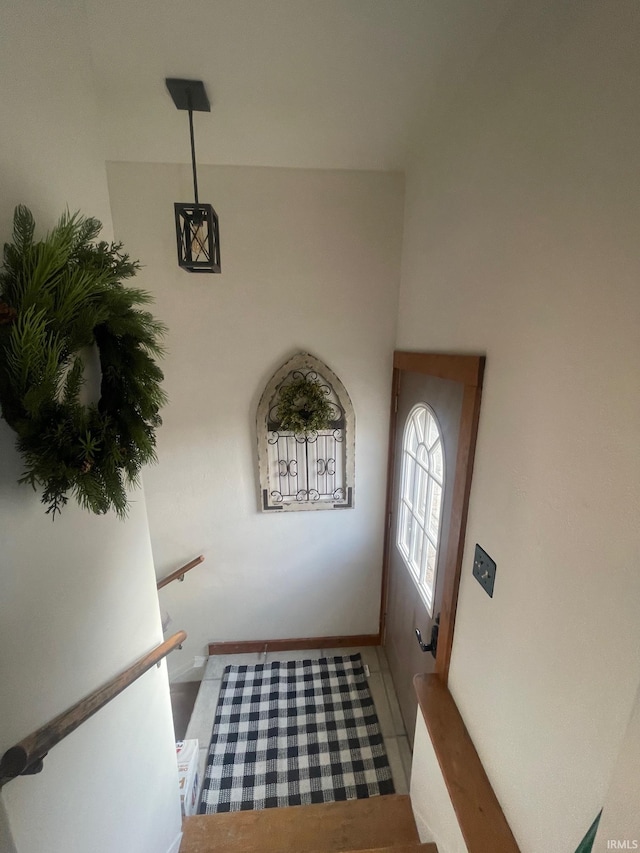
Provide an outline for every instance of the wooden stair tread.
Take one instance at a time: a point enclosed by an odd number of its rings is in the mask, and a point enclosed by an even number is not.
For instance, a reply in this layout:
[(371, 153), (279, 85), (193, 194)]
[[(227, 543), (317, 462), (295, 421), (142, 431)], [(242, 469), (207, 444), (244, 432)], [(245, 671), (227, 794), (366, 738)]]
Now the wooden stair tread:
[(284, 853), (338, 853), (377, 850), (386, 847), (420, 844), (409, 797), (404, 795), (386, 795), (369, 798), (330, 803), (194, 816), (186, 818), (183, 823), (183, 838), (179, 853)]

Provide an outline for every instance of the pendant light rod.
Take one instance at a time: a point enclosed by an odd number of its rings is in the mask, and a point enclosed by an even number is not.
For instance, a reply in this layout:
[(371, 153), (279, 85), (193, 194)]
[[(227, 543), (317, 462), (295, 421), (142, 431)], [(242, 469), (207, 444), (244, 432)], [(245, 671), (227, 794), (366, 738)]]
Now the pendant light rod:
[(188, 111), (194, 189), (195, 205), (199, 206), (195, 143), (193, 120), (193, 111), (210, 112), (210, 103), (202, 81), (171, 78), (166, 78), (165, 83), (175, 105), (178, 109)]
[[(190, 137), (192, 162), (193, 180), (194, 187), (195, 205), (198, 206), (199, 202), (198, 194), (197, 171), (196, 162), (195, 141), (193, 123), (193, 112), (190, 107), (188, 112), (189, 118)], [(189, 96), (189, 103), (191, 103), (191, 99)]]

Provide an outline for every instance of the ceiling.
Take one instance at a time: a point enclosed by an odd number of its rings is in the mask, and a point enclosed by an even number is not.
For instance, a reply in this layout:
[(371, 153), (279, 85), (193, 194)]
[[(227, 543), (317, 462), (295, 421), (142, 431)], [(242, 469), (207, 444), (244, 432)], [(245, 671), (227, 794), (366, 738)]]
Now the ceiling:
[(188, 162), (189, 154), (187, 113), (177, 111), (164, 85), (165, 76), (203, 79), (212, 105), (212, 112), (195, 114), (198, 163), (317, 168), (403, 169), (412, 131), (442, 86), (465, 76), (494, 31), (512, 0), (187, 0), (85, 0), (90, 34), (90, 45), (107, 159), (152, 162)]

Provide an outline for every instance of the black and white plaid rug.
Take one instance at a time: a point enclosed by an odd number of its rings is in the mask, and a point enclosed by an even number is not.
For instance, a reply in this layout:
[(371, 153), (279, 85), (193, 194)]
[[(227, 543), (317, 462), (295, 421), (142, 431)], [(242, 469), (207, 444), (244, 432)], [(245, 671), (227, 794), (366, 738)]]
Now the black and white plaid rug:
[(360, 655), (247, 666), (228, 666), (224, 673), (201, 795), (200, 814), (328, 802), (394, 793), (392, 777), (377, 717)]

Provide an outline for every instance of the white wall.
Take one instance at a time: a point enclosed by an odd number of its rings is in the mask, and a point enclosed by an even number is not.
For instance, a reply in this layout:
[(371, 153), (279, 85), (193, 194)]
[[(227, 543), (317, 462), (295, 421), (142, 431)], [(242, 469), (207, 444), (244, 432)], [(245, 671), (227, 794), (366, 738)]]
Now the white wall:
[(638, 807), (640, 800), (640, 688), (637, 693), (631, 716), (621, 747), (604, 803), (604, 806), (593, 849), (594, 853), (600, 853), (613, 848), (610, 842), (627, 842), (627, 849), (640, 849), (640, 811)]
[[(638, 192), (640, 165), (638, 96), (640, 19), (637, 2), (522, 4), (527, 16), (510, 18), (461, 93), (425, 122), (415, 165), (408, 176), (398, 342), (399, 348), (487, 353), (487, 366), (450, 681), (452, 692), (523, 853), (573, 851), (602, 805), (637, 687), (640, 640), (638, 507), (640, 502), (639, 289)], [(477, 541), (498, 561), (495, 594), (490, 600), (472, 577), (472, 549)]]
[[(96, 518), (71, 505), (54, 524), (29, 489), (13, 485), (21, 470), (9, 430), (3, 425), (0, 437), (2, 449), (0, 506), (3, 534), (3, 590), (0, 625), (2, 688), (0, 707), (2, 752), (115, 675), (162, 640), (143, 494), (134, 494), (130, 519), (124, 524), (113, 515)], [(180, 829), (176, 763), (166, 670), (154, 668), (51, 751), (41, 774), (12, 781), (2, 790), (18, 853), (71, 853), (126, 851), (149, 853), (167, 850)]]
[(110, 214), (102, 143), (97, 132), (98, 113), (92, 82), (84, 4), (81, 0), (69, 0), (63, 4), (40, 0), (3, 0), (0, 33), (0, 56), (3, 84), (1, 99), (3, 115), (3, 130), (0, 136), (0, 177), (3, 199), (0, 221), (3, 242), (10, 234), (14, 206), (18, 203), (26, 204), (45, 228), (50, 227), (67, 205), (71, 211), (79, 209), (98, 218), (110, 229)]
[(0, 796), (0, 850), (4, 853), (17, 853), (8, 821), (8, 819), (2, 798)]
[[(168, 353), (164, 366), (169, 399), (158, 441), (159, 464), (144, 472), (151, 534), (158, 575), (163, 575), (203, 551), (207, 561), (188, 575), (184, 584), (173, 584), (161, 592), (162, 604), (189, 634), (181, 662), (177, 655), (172, 666), (183, 667), (211, 641), (377, 633), (378, 626), (391, 357), (396, 318), (403, 202), (403, 180), (399, 174), (206, 166), (199, 170), (200, 199), (212, 202), (221, 217), (222, 275), (193, 275), (177, 268), (172, 202), (189, 200), (192, 192), (190, 167), (174, 165), (108, 163), (108, 175), (116, 234), (145, 265), (140, 281), (155, 294), (158, 315), (169, 324)], [(346, 385), (356, 412), (356, 508), (348, 510), (273, 515), (259, 512), (255, 428), (256, 407), (267, 380), (287, 358), (304, 349), (326, 362)]]
[[(130, 519), (124, 524), (113, 517), (92, 517), (71, 503), (53, 524), (34, 492), (16, 482), (22, 471), (13, 433), (0, 422), (0, 743), (0, 754), (151, 649), (162, 638), (143, 492), (134, 493)], [(180, 831), (177, 779), (166, 671), (154, 669), (50, 752), (41, 775), (11, 781), (1, 793), (18, 853), (113, 853), (114, 849), (137, 853), (161, 853), (169, 848)], [(54, 223), (66, 205), (105, 220), (107, 237), (111, 228), (104, 161), (96, 126), (83, 3), (4, 2), (0, 49), (3, 128), (0, 141), (0, 177), (3, 205), (0, 215), (0, 239), (9, 239), (13, 206), (21, 201), (32, 208), (43, 231)]]

